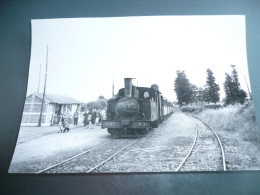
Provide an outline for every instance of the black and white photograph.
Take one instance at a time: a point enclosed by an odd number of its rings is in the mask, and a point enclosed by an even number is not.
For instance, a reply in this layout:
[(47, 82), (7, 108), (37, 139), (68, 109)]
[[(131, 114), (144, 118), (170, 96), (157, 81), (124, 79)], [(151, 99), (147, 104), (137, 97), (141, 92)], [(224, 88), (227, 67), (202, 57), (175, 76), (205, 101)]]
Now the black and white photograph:
[(18, 138), (8, 173), (46, 174), (69, 173), (137, 173), (213, 171), (233, 171), (260, 170), (260, 136), (255, 115), (247, 63), (246, 30), (246, 21), (244, 15), (203, 16), (152, 16), (46, 19), (31, 19), (31, 51), (27, 90)]

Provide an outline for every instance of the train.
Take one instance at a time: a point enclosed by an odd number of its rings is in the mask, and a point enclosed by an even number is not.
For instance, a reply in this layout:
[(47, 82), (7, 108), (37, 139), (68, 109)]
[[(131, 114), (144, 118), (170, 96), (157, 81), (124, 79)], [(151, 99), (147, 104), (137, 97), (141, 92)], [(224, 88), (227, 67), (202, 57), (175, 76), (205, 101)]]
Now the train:
[(108, 133), (114, 138), (123, 137), (135, 137), (144, 136), (150, 129), (157, 128), (159, 124), (169, 117), (173, 112), (173, 104), (162, 95), (157, 85), (153, 85), (150, 87), (138, 87), (133, 85), (132, 82), (133, 78), (124, 78), (124, 88), (119, 89), (118, 93), (115, 97), (108, 100), (107, 102), (106, 119), (102, 120), (101, 129), (107, 128)]

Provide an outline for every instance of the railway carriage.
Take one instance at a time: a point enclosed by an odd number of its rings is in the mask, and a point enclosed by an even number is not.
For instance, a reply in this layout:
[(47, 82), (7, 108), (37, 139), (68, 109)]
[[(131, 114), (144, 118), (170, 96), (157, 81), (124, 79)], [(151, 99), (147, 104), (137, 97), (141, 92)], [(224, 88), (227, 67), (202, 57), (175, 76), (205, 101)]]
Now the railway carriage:
[(173, 104), (167, 100), (167, 99), (162, 96), (162, 109), (163, 115), (162, 113), (163, 117), (163, 120), (167, 119), (171, 114), (173, 111)]
[(120, 89), (116, 97), (112, 99), (108, 100), (107, 107), (106, 120), (103, 120), (102, 123), (101, 128), (107, 128), (108, 132), (114, 137), (129, 136), (141, 136), (146, 134), (148, 130), (154, 128), (158, 127), (158, 124), (172, 114), (173, 110), (172, 104), (166, 99), (162, 95), (157, 89), (153, 87), (149, 88), (145, 87), (137, 87), (132, 84), (132, 78), (124, 78), (125, 88)]

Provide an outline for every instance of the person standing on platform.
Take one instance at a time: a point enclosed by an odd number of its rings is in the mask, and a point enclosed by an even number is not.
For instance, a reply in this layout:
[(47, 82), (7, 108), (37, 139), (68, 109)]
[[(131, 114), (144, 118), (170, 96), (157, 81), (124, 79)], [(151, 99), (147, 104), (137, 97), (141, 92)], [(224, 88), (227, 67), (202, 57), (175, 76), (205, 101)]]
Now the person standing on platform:
[(63, 117), (64, 132), (67, 131), (67, 133), (70, 129), (69, 124), (70, 126), (71, 120), (71, 116), (69, 112), (66, 113), (68, 114), (64, 114)]
[(88, 118), (88, 114), (85, 110), (85, 113), (83, 114), (84, 120), (83, 118), (84, 127), (86, 127), (86, 129), (88, 124), (89, 124)]
[(73, 115), (74, 123), (74, 125), (78, 125), (78, 120), (79, 114), (77, 110), (76, 110)]
[(92, 130), (94, 125), (95, 124), (97, 115), (94, 109), (91, 113), (91, 120)]

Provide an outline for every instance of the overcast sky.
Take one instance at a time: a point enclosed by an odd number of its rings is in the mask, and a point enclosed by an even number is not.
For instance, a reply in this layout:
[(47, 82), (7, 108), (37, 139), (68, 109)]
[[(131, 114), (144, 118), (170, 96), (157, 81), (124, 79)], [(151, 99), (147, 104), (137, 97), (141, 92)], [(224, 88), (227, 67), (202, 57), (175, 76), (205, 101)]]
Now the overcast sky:
[(32, 46), (28, 87), (27, 93), (37, 92), (40, 66), (42, 64), (40, 80), (40, 92), (43, 92), (47, 45), (49, 46), (48, 61), (47, 93), (67, 95), (84, 102), (95, 100), (101, 95), (111, 99), (113, 78), (115, 85), (115, 93), (124, 85), (123, 77), (130, 77), (136, 78), (135, 84), (144, 87), (149, 87), (155, 83), (159, 85), (160, 90), (166, 98), (172, 101), (177, 100), (173, 87), (176, 76), (176, 70), (184, 70), (190, 82), (198, 86), (203, 86), (206, 82), (206, 69), (210, 68), (213, 72), (217, 82), (221, 89), (221, 98), (224, 98), (223, 85), (226, 73), (231, 73), (230, 64), (236, 64), (242, 88), (247, 92), (244, 75), (249, 83), (247, 64), (246, 49), (245, 16), (148, 16), (146, 17), (129, 17), (95, 18), (57, 19), (32, 20)]

